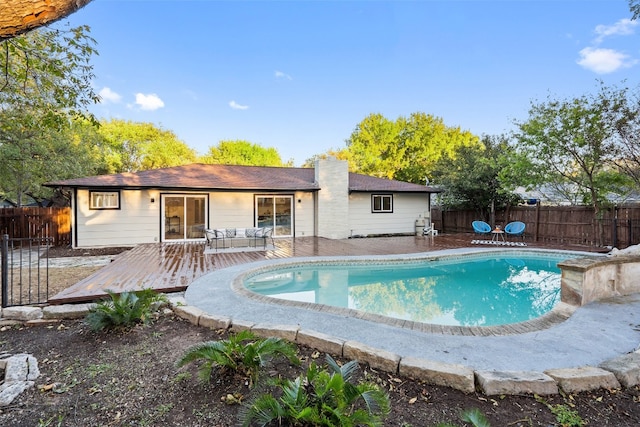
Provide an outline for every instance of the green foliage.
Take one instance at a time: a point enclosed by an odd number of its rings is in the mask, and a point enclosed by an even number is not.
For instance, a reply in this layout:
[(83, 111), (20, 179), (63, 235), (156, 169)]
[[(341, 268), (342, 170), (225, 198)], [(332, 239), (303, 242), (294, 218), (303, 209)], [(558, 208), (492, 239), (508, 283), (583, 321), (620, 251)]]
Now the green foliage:
[(565, 404), (559, 404), (553, 405), (547, 402), (544, 398), (540, 396), (536, 396), (536, 400), (546, 406), (552, 413), (556, 418), (558, 425), (562, 427), (581, 427), (586, 424), (579, 415), (577, 411), (571, 409)]
[(484, 414), (482, 414), (478, 408), (464, 411), (461, 415), (461, 420), (465, 422), (471, 423), (475, 427), (490, 427), (488, 420)]
[(436, 163), (433, 173), (433, 183), (444, 189), (444, 193), (439, 196), (438, 202), (448, 208), (469, 208), (478, 211), (481, 218), (487, 218), (492, 204), (496, 210), (518, 202), (518, 197), (509, 191), (509, 187), (502, 182), (501, 175), (509, 161), (509, 150), (505, 136), (495, 137), (483, 136), (482, 146), (460, 146), (450, 155), (443, 157)]
[(103, 140), (101, 148), (109, 173), (133, 172), (168, 167), (177, 166), (194, 162), (196, 158), (195, 152), (179, 139), (173, 132), (159, 128), (152, 123), (136, 122), (112, 119), (108, 121), (101, 121), (98, 131)]
[(152, 289), (147, 289), (139, 291), (117, 294), (111, 291), (107, 291), (110, 299), (101, 301), (93, 308), (90, 311), (85, 318), (86, 322), (93, 331), (99, 331), (107, 329), (121, 329), (130, 327), (136, 324), (149, 322), (152, 320), (153, 308), (156, 304), (166, 301), (166, 297), (157, 293)]
[(581, 427), (585, 425), (585, 423), (577, 412), (569, 408), (567, 405), (558, 404), (556, 405), (548, 405), (552, 413), (556, 418), (556, 420), (561, 427)]
[[(463, 411), (460, 415), (460, 419), (466, 423), (470, 423), (474, 427), (490, 427), (490, 423), (484, 414), (483, 414), (479, 409), (476, 408), (472, 409)], [(440, 423), (435, 426), (438, 427), (458, 427), (454, 424), (448, 423)]]
[(351, 164), (349, 151), (345, 149), (338, 150), (330, 149), (326, 153), (318, 154), (313, 155), (311, 158), (306, 159), (302, 166), (304, 168), (314, 168), (317, 160), (325, 160), (332, 157), (338, 160), (346, 160)]
[[(57, 427), (63, 426), (63, 423), (64, 417), (62, 414), (58, 414), (57, 417), (53, 416), (45, 420), (40, 419), (37, 425), (37, 427), (44, 427), (59, 426)], [(56, 421), (57, 418), (57, 423)]]
[(269, 166), (278, 167), (287, 166), (282, 161), (277, 149), (273, 148), (267, 148), (242, 140), (227, 140), (220, 141), (218, 145), (210, 147), (208, 153), (199, 159), (202, 163), (211, 164), (245, 165), (256, 166)]
[(99, 101), (99, 96), (94, 92), (92, 84), (93, 68), (90, 62), (93, 55), (97, 54), (95, 47), (96, 42), (89, 36), (90, 30), (88, 26), (80, 26), (75, 28), (61, 29), (42, 28), (14, 38), (5, 40), (0, 43), (0, 67), (3, 71), (0, 80), (0, 110), (5, 108), (32, 111), (38, 116), (40, 124), (47, 128), (57, 128), (66, 126), (70, 118), (85, 118), (95, 122), (94, 116), (86, 112), (88, 106)]
[(524, 162), (514, 164), (515, 171), (512, 176), (521, 178), (521, 184), (529, 188), (550, 184), (556, 187), (564, 186), (566, 192), (578, 195), (579, 202), (590, 203), (597, 212), (608, 194), (618, 194), (625, 181), (623, 176), (617, 173), (611, 165), (617, 150), (616, 129), (617, 111), (624, 96), (623, 92), (611, 91), (603, 87), (599, 95), (589, 95), (567, 100), (548, 99), (547, 102), (531, 105), (529, 120), (518, 124), (520, 131), (515, 135), (518, 150)]
[(634, 92), (630, 92), (627, 88), (620, 89), (608, 88), (603, 89), (604, 94), (600, 96), (614, 100), (614, 106), (608, 110), (607, 120), (613, 123), (617, 135), (617, 142), (616, 146), (617, 150), (614, 154), (613, 162), (620, 172), (627, 176), (636, 188), (640, 188), (640, 85)]
[(390, 411), (389, 396), (375, 384), (366, 382), (355, 383), (354, 375), (358, 368), (357, 361), (351, 361), (341, 367), (327, 354), (327, 369), (320, 369), (315, 363), (311, 364), (305, 373), (294, 380), (285, 380), (279, 385), (280, 395), (277, 399), (271, 394), (262, 394), (239, 413), (245, 427), (257, 425), (265, 426), (275, 423), (279, 425), (330, 426), (342, 427), (357, 426), (382, 426), (384, 418)]
[(95, 174), (104, 171), (97, 143), (93, 126), (87, 122), (76, 120), (70, 122), (68, 127), (52, 129), (41, 126), (37, 114), (27, 110), (6, 110), (0, 110), (0, 191), (20, 205), (25, 202), (25, 196), (29, 196), (38, 201), (52, 197), (52, 190), (40, 185), (45, 182)]
[(384, 178), (392, 179), (401, 166), (401, 162), (404, 157), (404, 148), (398, 139), (400, 133), (396, 123), (379, 114), (371, 114), (360, 122), (347, 141), (347, 148), (352, 162), (350, 166), (353, 172)]
[(228, 339), (219, 341), (210, 341), (191, 346), (176, 363), (179, 368), (193, 361), (203, 361), (198, 370), (200, 380), (208, 383), (215, 367), (234, 372), (239, 372), (249, 377), (255, 386), (257, 382), (260, 370), (270, 362), (274, 357), (283, 356), (293, 363), (299, 363), (295, 346), (279, 338), (269, 338), (265, 339), (259, 338), (249, 331), (242, 331), (237, 334), (231, 335)]
[(634, 20), (640, 18), (640, 0), (628, 0), (629, 4), (630, 11), (632, 12), (632, 19)]
[(97, 54), (94, 41), (89, 35), (89, 27), (81, 26), (76, 28), (64, 29), (42, 28), (24, 35), (5, 40), (0, 43), (0, 67), (3, 71), (0, 80), (0, 190), (21, 205), (24, 196), (29, 195), (38, 201), (52, 195), (50, 190), (39, 187), (44, 181), (66, 177), (60, 176), (71, 171), (79, 174), (92, 171), (91, 157), (84, 145), (70, 140), (70, 131), (79, 118), (95, 124), (95, 117), (87, 111), (88, 106), (100, 100), (92, 87), (93, 71), (90, 62), (93, 55)]
[(390, 179), (396, 179), (420, 184), (424, 184), (426, 177), (430, 176), (437, 161), (444, 156), (451, 156), (459, 146), (478, 146), (479, 142), (476, 136), (459, 128), (446, 126), (440, 118), (418, 112), (411, 114), (410, 118), (400, 117), (394, 122), (379, 114), (371, 114), (359, 123), (347, 141), (347, 157), (350, 162), (350, 167), (353, 172)]
[[(612, 195), (623, 196), (629, 189), (629, 177), (619, 172), (616, 162), (625, 163), (625, 153), (620, 147), (622, 132), (626, 125), (637, 119), (638, 112), (628, 106), (627, 89), (620, 90), (602, 85), (597, 95), (584, 95), (575, 99), (558, 100), (550, 98), (545, 102), (531, 105), (528, 121), (518, 123), (519, 130), (515, 135), (517, 144), (514, 148), (518, 152), (520, 161), (512, 163), (510, 176), (520, 178), (520, 184), (530, 188), (549, 186), (560, 190), (559, 194), (575, 194), (578, 202), (592, 205), (596, 218)], [(602, 241), (603, 230), (599, 229), (598, 242)]]

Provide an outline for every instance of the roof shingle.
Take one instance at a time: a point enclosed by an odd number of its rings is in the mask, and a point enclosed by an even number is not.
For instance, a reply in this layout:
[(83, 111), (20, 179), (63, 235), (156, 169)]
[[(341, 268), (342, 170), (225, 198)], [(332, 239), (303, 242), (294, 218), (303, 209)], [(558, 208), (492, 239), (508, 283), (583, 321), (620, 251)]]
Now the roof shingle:
[[(230, 165), (190, 164), (187, 165), (129, 173), (105, 175), (49, 182), (43, 185), (51, 187), (88, 188), (148, 188), (214, 190), (255, 190), (302, 191), (316, 191), (320, 189), (315, 180), (314, 168), (266, 167)], [(374, 191), (431, 193), (439, 190), (426, 186), (351, 173), (349, 173), (349, 191), (369, 192)]]

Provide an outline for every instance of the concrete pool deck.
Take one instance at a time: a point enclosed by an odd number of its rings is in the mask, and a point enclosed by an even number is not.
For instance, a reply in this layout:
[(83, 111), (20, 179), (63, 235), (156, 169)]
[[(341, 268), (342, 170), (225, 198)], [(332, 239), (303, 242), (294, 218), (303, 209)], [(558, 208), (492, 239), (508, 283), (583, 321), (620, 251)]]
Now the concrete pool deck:
[[(439, 363), (464, 366), (475, 372), (545, 372), (549, 370), (600, 366), (609, 361), (637, 351), (640, 341), (640, 295), (631, 295), (593, 303), (579, 308), (565, 320), (544, 328), (515, 334), (514, 329), (507, 327), (504, 335), (479, 336), (446, 334), (409, 329), (340, 314), (307, 309), (248, 298), (232, 289), (234, 279), (247, 271), (278, 263), (290, 263), (294, 261), (319, 260), (315, 257), (272, 261), (262, 261), (225, 268), (205, 275), (191, 283), (185, 294), (186, 303), (218, 319), (228, 319), (232, 328), (269, 328), (294, 331), (312, 331), (336, 342), (353, 342), (408, 360), (418, 359)], [(471, 253), (478, 250), (455, 249), (430, 253), (429, 256)], [(376, 259), (371, 256), (365, 256), (355, 258)], [(405, 260), (410, 255), (397, 255)], [(413, 254), (422, 257), (426, 254)]]

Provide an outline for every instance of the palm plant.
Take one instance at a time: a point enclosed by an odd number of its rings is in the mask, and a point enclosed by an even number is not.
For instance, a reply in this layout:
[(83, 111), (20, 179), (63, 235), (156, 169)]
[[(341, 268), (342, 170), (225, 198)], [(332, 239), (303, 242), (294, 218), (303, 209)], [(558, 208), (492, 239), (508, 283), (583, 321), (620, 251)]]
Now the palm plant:
[(243, 426), (267, 426), (271, 424), (299, 426), (333, 426), (337, 427), (364, 426), (382, 426), (383, 419), (390, 411), (389, 396), (375, 384), (366, 382), (355, 384), (353, 380), (358, 368), (357, 361), (351, 361), (341, 367), (327, 354), (328, 369), (321, 369), (313, 362), (304, 374), (293, 380), (285, 380), (280, 384), (281, 396), (277, 399), (271, 394), (263, 394), (241, 410), (240, 415), (243, 421)]
[(283, 356), (293, 363), (299, 364), (297, 356), (297, 347), (279, 338), (258, 338), (251, 332), (246, 330), (229, 336), (227, 340), (205, 342), (191, 346), (175, 364), (180, 367), (197, 360), (204, 360), (198, 370), (198, 376), (204, 382), (209, 381), (215, 367), (241, 373), (250, 377), (252, 385), (256, 383), (261, 368), (265, 366), (276, 356)]
[(157, 293), (152, 289), (144, 289), (144, 290), (133, 292), (124, 292), (120, 294), (108, 290), (106, 291), (110, 299), (101, 301), (94, 307), (89, 312), (85, 318), (86, 322), (92, 330), (97, 331), (106, 329), (125, 328), (140, 323), (146, 323), (152, 320), (153, 307), (158, 303), (166, 300), (165, 296)]
[[(460, 415), (461, 420), (467, 423), (469, 423), (474, 427), (490, 427), (490, 423), (484, 414), (483, 414), (479, 409), (476, 408), (472, 409), (463, 411)], [(457, 427), (453, 424), (447, 423), (442, 424), (442, 422), (435, 427)]]

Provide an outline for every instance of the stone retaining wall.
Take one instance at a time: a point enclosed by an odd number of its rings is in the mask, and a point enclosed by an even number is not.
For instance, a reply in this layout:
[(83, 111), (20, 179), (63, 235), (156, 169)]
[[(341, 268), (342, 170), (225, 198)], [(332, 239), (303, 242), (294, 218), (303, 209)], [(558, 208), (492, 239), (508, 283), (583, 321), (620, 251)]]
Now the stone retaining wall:
[(562, 272), (561, 285), (561, 301), (575, 306), (582, 306), (594, 301), (610, 298), (616, 296), (628, 295), (640, 292), (640, 256), (628, 255), (624, 256), (618, 256), (570, 259), (558, 264)]
[[(544, 372), (516, 371), (501, 372), (497, 371), (475, 371), (462, 365), (437, 362), (411, 357), (405, 357), (353, 341), (346, 341), (311, 330), (304, 330), (297, 326), (285, 325), (256, 324), (207, 313), (198, 308), (186, 305), (184, 298), (169, 295), (171, 309), (165, 309), (195, 325), (215, 329), (234, 331), (249, 330), (262, 337), (278, 337), (338, 356), (350, 358), (390, 373), (403, 375), (435, 385), (450, 387), (468, 393), (479, 391), (487, 395), (532, 393), (541, 394), (555, 394), (561, 390), (568, 393), (606, 388), (632, 387), (640, 384), (640, 350), (607, 361), (596, 367), (587, 366), (579, 368), (555, 369)], [(14, 307), (3, 309), (0, 326), (22, 323), (32, 327), (71, 318), (81, 318), (89, 312), (92, 304), (69, 304), (41, 308), (33, 307)]]

